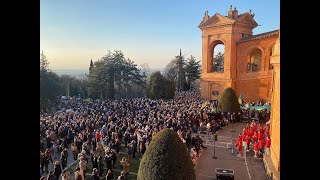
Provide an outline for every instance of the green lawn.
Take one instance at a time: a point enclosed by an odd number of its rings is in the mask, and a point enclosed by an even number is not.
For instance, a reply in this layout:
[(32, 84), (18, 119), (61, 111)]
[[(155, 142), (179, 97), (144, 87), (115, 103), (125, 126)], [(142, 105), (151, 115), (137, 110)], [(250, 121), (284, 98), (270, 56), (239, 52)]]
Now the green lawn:
[(74, 173), (76, 168), (78, 167), (79, 162), (77, 159), (75, 162), (68, 167), (67, 168), (66, 170), (69, 172), (71, 173), (69, 174), (73, 174)]

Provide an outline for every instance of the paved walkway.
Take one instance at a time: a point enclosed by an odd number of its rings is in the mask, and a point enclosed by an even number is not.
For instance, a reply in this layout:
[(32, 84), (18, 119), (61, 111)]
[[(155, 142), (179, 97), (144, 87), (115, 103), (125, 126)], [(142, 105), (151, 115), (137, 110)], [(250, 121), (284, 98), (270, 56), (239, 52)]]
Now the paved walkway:
[[(204, 150), (197, 163), (196, 168), (196, 174), (197, 180), (216, 180), (215, 168), (234, 169), (234, 180), (266, 180), (267, 178), (265, 169), (263, 163), (262, 157), (254, 158), (253, 157), (254, 154), (251, 146), (251, 151), (245, 155), (241, 157), (234, 156), (231, 149), (232, 125), (228, 126), (217, 132), (218, 138), (218, 142), (213, 142), (210, 135), (202, 134), (192, 134), (195, 135), (199, 135), (206, 143), (207, 149)], [(234, 133), (234, 137), (237, 137), (242, 131), (242, 130), (246, 124), (244, 123), (236, 123), (233, 125)], [(214, 151), (217, 159), (213, 159)]]

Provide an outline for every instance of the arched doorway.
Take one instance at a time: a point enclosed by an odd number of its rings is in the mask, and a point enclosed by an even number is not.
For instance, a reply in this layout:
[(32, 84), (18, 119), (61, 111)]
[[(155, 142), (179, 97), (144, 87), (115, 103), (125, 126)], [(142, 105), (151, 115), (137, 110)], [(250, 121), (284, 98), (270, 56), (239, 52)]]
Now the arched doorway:
[(255, 48), (251, 50), (248, 57), (247, 64), (247, 72), (256, 72), (261, 71), (261, 66), (262, 62), (261, 64), (262, 58), (262, 52), (259, 48)]

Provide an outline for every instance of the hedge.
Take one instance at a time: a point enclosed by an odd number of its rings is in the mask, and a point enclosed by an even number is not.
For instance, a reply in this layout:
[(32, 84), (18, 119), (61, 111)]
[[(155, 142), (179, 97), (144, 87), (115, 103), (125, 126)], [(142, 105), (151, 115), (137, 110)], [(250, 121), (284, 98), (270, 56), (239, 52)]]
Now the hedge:
[(220, 99), (220, 107), (222, 112), (228, 112), (233, 113), (233, 112), (237, 113), (240, 112), (240, 105), (238, 101), (238, 99), (235, 92), (232, 88), (228, 87), (230, 88), (226, 88), (222, 95)]
[(180, 139), (175, 131), (166, 128), (157, 133), (150, 143), (140, 163), (137, 180), (195, 180), (196, 178), (193, 164), (191, 160), (190, 154), (188, 152), (187, 147)]

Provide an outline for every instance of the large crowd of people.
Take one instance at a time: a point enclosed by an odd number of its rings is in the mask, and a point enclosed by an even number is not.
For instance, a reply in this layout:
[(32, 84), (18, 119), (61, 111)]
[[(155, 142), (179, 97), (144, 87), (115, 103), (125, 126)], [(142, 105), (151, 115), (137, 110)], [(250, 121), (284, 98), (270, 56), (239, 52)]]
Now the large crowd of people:
[[(77, 180), (84, 180), (87, 173), (91, 174), (91, 179), (100, 179), (100, 177), (105, 177), (105, 179), (124, 179), (129, 175), (130, 162), (132, 158), (141, 158), (155, 134), (165, 128), (170, 128), (177, 132), (183, 143), (187, 145), (191, 157), (195, 165), (203, 148), (206, 148), (203, 141), (199, 136), (193, 137), (192, 132), (202, 132), (206, 129), (210, 133), (214, 133), (228, 124), (232, 120), (237, 121), (243, 116), (244, 112), (237, 114), (224, 113), (217, 111), (217, 104), (214, 102), (209, 103), (207, 107), (201, 108), (205, 100), (201, 100), (199, 93), (192, 91), (184, 91), (182, 92), (177, 92), (173, 99), (167, 100), (161, 99), (157, 100), (153, 100), (146, 98), (86, 101), (80, 99), (62, 100), (56, 106), (57, 112), (50, 114), (40, 114), (40, 177), (47, 173), (47, 179), (54, 179), (58, 180), (60, 176), (64, 179), (70, 179), (71, 175)], [(267, 138), (265, 134), (268, 130), (256, 124), (250, 124), (244, 131), (244, 135), (242, 141), (248, 136), (254, 139), (256, 136), (258, 141), (266, 140), (260, 138), (262, 133)], [(79, 160), (77, 170), (72, 174), (66, 171), (69, 155), (74, 160)], [(120, 161), (122, 171), (119, 177), (113, 177), (116, 161)], [(121, 143), (126, 148), (127, 156), (118, 160), (118, 155), (122, 148)], [(50, 163), (54, 164), (54, 169), (50, 171), (47, 170)], [(88, 162), (92, 163), (92, 168), (88, 169)], [(68, 154), (68, 148), (71, 149), (72, 154)]]

